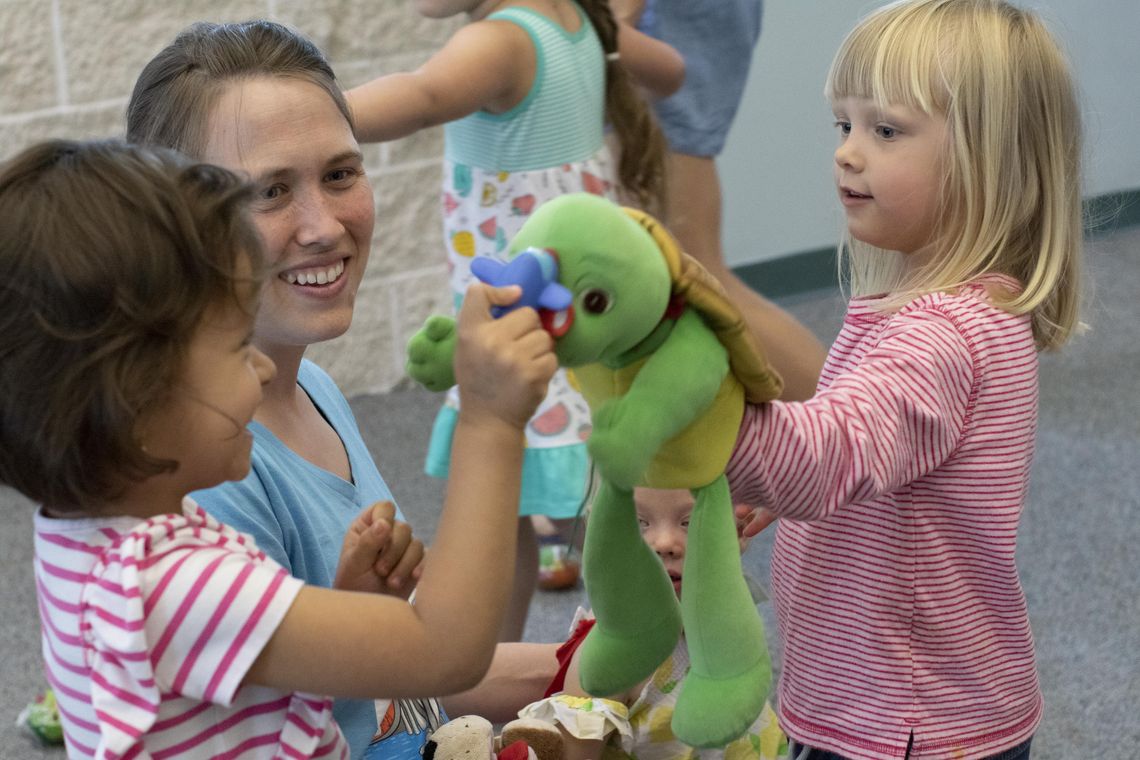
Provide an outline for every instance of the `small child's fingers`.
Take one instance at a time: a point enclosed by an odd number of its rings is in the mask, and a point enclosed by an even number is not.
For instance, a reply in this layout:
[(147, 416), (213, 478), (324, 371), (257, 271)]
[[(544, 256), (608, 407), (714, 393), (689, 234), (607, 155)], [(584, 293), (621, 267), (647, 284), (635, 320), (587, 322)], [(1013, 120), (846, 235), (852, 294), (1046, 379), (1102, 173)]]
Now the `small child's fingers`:
[(415, 578), (414, 573), (422, 562), (425, 554), (425, 549), (421, 540), (412, 538), (400, 556), (398, 562), (388, 575), (387, 583), (390, 588), (398, 588), (410, 580)]
[(490, 305), (499, 306), (509, 306), (515, 304), (522, 295), (522, 288), (517, 285), (508, 285), (510, 286), (496, 287), (484, 286), (484, 293)]
[(365, 524), (362, 518), (358, 518), (359, 528), (350, 530), (342, 550), (342, 562), (347, 570), (359, 572), (369, 569), (389, 542), (391, 526), (386, 521), (380, 520)]
[[(371, 507), (362, 512), (352, 523), (346, 533), (336, 571), (334, 587), (343, 589), (364, 590), (360, 583), (362, 578), (372, 575), (372, 567), (378, 556), (389, 541), (391, 526), (388, 521), (375, 515)], [(374, 580), (365, 586), (375, 587)]]
[(389, 574), (397, 565), (402, 555), (413, 540), (411, 527), (405, 522), (396, 521), (391, 524), (387, 542), (375, 564), (375, 571), (382, 576)]
[(518, 286), (494, 287), (477, 282), (472, 282), (465, 293), (458, 317), (458, 321), (465, 324), (472, 321), (489, 321), (493, 319), (490, 312), (491, 306), (509, 306), (515, 303), (522, 295), (522, 289)]
[[(352, 523), (345, 539), (344, 551), (364, 555), (370, 552), (374, 555), (381, 550), (388, 541), (395, 513), (395, 506), (390, 500), (375, 503), (363, 509)], [(371, 564), (373, 558), (368, 558), (367, 565)]]
[(546, 330), (542, 328), (541, 322), (536, 311), (529, 308), (521, 308), (508, 313), (499, 319), (497, 327), (501, 329), (505, 336), (521, 344), (537, 348), (536, 353), (543, 353), (553, 350), (554, 343), (552, 338)]
[(767, 509), (761, 508), (755, 508), (748, 505), (739, 504), (734, 506), (734, 513), (737, 519), (739, 536), (743, 539), (751, 539), (776, 521), (777, 517), (774, 513)]
[(391, 524), (395, 521), (396, 511), (394, 503), (389, 500), (383, 500), (374, 503), (365, 509), (363, 514), (369, 515), (369, 524), (381, 521)]

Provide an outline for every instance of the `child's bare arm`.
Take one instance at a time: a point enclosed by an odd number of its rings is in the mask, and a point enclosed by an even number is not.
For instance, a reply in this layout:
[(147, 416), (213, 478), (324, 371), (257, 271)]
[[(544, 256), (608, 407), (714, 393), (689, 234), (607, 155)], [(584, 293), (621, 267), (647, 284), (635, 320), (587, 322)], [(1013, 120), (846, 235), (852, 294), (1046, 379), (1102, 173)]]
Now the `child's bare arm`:
[(469, 24), (458, 30), (442, 49), (415, 71), (382, 76), (345, 92), (356, 124), (356, 137), (363, 142), (388, 141), (409, 135), (422, 129), (455, 120), (477, 111), (503, 112), (522, 101), (531, 86), (537, 64), (533, 45), (525, 31), (513, 23), (501, 21), (482, 21)]
[(432, 550), (424, 568), (415, 606), (387, 596), (339, 591), (308, 586), (302, 589), (271, 639), (246, 675), (247, 683), (347, 697), (417, 697), (454, 693), (474, 686), (488, 667), (512, 584), (524, 426), (543, 396), (557, 364), (550, 339), (532, 309), (518, 309), (494, 321), (489, 314), (489, 304), (510, 305), (518, 296), (518, 288), (495, 289), (477, 285), (469, 289), (459, 316), (456, 370), (462, 401), (453, 446), (453, 461), (444, 508)]
[(676, 92), (684, 82), (685, 74), (685, 65), (684, 60), (678, 51), (670, 45), (640, 31), (629, 23), (619, 22), (618, 44), (621, 62), (639, 85), (655, 98), (664, 98)]
[(685, 63), (680, 53), (670, 45), (638, 30), (637, 26), (645, 7), (645, 0), (610, 0), (610, 7), (619, 25), (618, 45), (622, 62), (637, 83), (655, 98), (664, 98), (676, 92), (684, 82), (685, 72)]

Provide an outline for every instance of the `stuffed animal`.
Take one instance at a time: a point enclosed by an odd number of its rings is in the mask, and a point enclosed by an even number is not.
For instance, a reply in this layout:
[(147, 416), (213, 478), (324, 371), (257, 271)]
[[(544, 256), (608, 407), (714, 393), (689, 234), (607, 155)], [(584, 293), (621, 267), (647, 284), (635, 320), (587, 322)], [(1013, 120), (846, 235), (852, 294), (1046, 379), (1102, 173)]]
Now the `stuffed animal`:
[[(771, 684), (771, 669), (762, 624), (743, 575), (732, 504), (723, 471), (735, 443), (745, 401), (762, 402), (775, 398), (783, 387), (719, 285), (651, 216), (589, 194), (572, 194), (547, 202), (524, 224), (509, 247), (514, 254), (531, 248), (550, 252), (558, 266), (558, 281), (573, 294), (554, 347), (561, 365), (570, 368), (591, 409), (594, 427), (586, 444), (601, 478), (587, 525), (582, 573), (597, 622), (581, 647), (580, 680), (586, 690), (601, 697), (626, 691), (650, 676), (673, 649), (684, 625), (692, 666), (682, 683), (672, 721), (673, 733), (686, 744), (699, 747), (723, 746), (746, 730), (760, 713)], [(641, 539), (633, 498), (633, 487), (689, 488), (695, 497), (684, 570), (685, 584), (680, 603), (660, 561)], [(434, 317), (409, 343), (409, 374), (423, 384), (449, 374), (454, 339), (447, 324)]]
[(495, 759), (494, 738), (494, 729), (490, 722), (479, 716), (465, 715), (451, 720), (438, 728), (428, 737), (423, 754), (425, 760), (490, 760)]
[(518, 719), (505, 724), (501, 736), (495, 737), (492, 723), (479, 716), (467, 715), (456, 718), (441, 726), (429, 736), (423, 752), (424, 760), (562, 760), (562, 738), (559, 729), (549, 724), (533, 719)]

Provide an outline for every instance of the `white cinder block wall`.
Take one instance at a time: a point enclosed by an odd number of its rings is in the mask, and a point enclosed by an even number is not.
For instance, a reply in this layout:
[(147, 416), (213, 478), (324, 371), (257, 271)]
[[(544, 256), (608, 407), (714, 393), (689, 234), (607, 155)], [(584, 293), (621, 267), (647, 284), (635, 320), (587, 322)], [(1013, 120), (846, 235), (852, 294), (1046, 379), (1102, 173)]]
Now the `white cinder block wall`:
[[(38, 140), (55, 137), (84, 138), (120, 136), (124, 129), (123, 114), (134, 79), (145, 63), (184, 27), (195, 20), (233, 21), (264, 17), (290, 25), (312, 39), (327, 54), (343, 86), (350, 87), (381, 73), (414, 68), (445, 41), (460, 22), (422, 19), (406, 0), (196, 0), (189, 2), (130, 0), (0, 0), (0, 161)], [(330, 371), (347, 395), (388, 390), (403, 380), (403, 344), (428, 314), (450, 309), (445, 257), (439, 223), (438, 190), (443, 131), (435, 128), (401, 141), (365, 147), (366, 165), (374, 187), (377, 217), (371, 262), (359, 295), (353, 327), (343, 338), (313, 347), (307, 355)]]

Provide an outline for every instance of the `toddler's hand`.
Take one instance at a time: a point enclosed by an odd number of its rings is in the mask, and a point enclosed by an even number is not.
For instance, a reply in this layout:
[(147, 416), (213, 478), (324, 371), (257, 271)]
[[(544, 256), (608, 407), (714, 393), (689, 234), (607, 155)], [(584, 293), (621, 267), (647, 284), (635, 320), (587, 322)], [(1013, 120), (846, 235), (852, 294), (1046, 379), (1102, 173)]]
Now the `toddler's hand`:
[(522, 292), (517, 286), (495, 288), (475, 282), (467, 291), (458, 318), (458, 340), (455, 357), (455, 375), (460, 393), (460, 416), (472, 420), (498, 419), (522, 430), (545, 395), (550, 380), (557, 367), (552, 338), (541, 326), (537, 313), (531, 308), (514, 309), (496, 320), (490, 316), (491, 305), (507, 306), (515, 302)]
[(345, 537), (334, 583), (335, 588), (396, 596), (406, 599), (410, 596), (421, 574), (425, 551), (422, 541), (413, 537), (411, 526), (395, 519), (395, 506), (389, 501), (376, 503), (362, 511), (349, 527)]
[(777, 520), (777, 515), (769, 510), (764, 508), (753, 507), (747, 504), (735, 504), (733, 508), (742, 552), (753, 538)]

